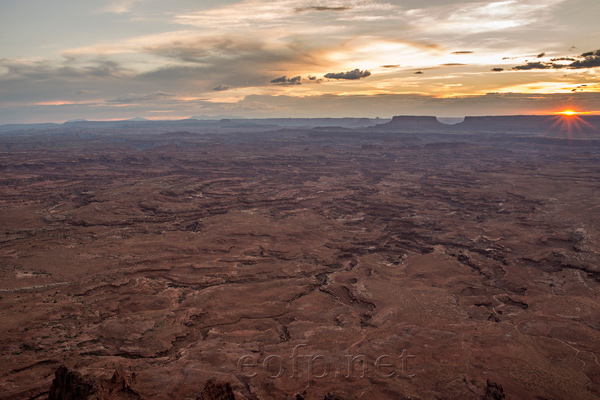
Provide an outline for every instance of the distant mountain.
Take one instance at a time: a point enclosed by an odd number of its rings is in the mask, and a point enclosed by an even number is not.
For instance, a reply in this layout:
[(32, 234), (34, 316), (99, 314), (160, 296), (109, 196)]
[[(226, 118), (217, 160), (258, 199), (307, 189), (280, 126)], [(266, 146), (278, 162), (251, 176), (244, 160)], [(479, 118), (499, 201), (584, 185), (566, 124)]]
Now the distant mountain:
[(463, 120), (455, 118), (437, 118), (433, 116), (396, 116), (392, 119), (344, 118), (226, 118), (206, 120), (191, 119), (156, 121), (138, 117), (119, 121), (90, 121), (82, 119), (74, 119), (61, 124), (46, 123), (38, 124), (14, 124), (0, 125), (0, 133), (16, 131), (52, 130), (58, 128), (116, 128), (159, 129), (176, 132), (212, 129), (229, 131), (236, 130), (245, 130), (312, 129), (324, 131), (333, 129), (362, 130), (414, 134), (422, 133), (449, 134), (483, 134), (488, 135), (501, 134), (524, 135), (555, 135), (568, 134), (573, 137), (588, 134), (600, 135), (600, 115), (580, 115), (571, 117), (555, 115), (518, 115), (516, 116), (468, 116)]
[(139, 117), (136, 117), (132, 118), (124, 120), (122, 121), (131, 122), (135, 122), (152, 121), (150, 120), (145, 118)]
[(284, 127), (300, 127), (304, 128), (317, 127), (343, 127), (354, 128), (374, 126), (391, 120), (387, 119), (352, 118), (350, 118), (349, 116), (344, 118), (267, 118), (245, 119), (241, 121), (234, 119), (228, 119), (227, 123), (240, 123), (247, 124), (251, 123), (261, 125), (272, 125)]
[(195, 120), (214, 120), (231, 119), (235, 119), (237, 120), (246, 119), (243, 117), (231, 115), (218, 115), (216, 116), (193, 116), (188, 119)]

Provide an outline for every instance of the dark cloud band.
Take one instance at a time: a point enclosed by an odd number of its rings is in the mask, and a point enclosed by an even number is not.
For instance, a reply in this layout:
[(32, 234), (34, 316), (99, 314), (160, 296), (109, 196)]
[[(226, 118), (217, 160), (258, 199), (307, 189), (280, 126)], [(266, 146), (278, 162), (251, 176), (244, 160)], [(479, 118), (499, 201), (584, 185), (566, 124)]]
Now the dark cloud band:
[(283, 76), (272, 80), (269, 82), (273, 84), (284, 85), (297, 85), (301, 84), (301, 76), (297, 76), (289, 79), (285, 75)]
[(358, 69), (353, 69), (355, 70), (350, 71), (335, 73), (328, 73), (324, 75), (324, 78), (332, 79), (345, 80), (355, 80), (367, 77), (372, 73), (367, 70), (362, 71)]
[[(526, 64), (513, 67), (514, 70), (525, 70), (548, 69), (583, 69), (600, 67), (600, 50), (588, 52), (582, 54), (578, 57), (566, 57), (554, 58), (549, 62), (537, 61), (533, 62), (529, 62)], [(570, 64), (560, 64), (555, 62), (558, 61), (570, 61)], [(545, 55), (544, 53), (539, 53), (538, 58)]]

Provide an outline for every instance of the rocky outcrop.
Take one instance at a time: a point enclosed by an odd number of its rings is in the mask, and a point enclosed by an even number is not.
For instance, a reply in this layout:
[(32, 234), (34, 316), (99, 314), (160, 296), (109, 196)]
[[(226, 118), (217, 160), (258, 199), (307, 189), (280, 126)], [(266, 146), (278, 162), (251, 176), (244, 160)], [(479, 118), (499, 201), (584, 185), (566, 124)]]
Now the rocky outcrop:
[(110, 400), (139, 399), (140, 397), (131, 387), (132, 382), (134, 377), (120, 368), (115, 371), (112, 377), (109, 381), (96, 380), (85, 376), (64, 366), (60, 366), (56, 371), (49, 393), (48, 400)]
[(212, 379), (206, 382), (203, 393), (196, 400), (235, 400), (235, 396), (232, 389), (230, 382), (215, 382)]
[[(134, 391), (131, 386), (135, 376), (127, 373), (121, 368), (116, 369), (110, 380), (104, 381), (84, 376), (80, 373), (70, 369), (63, 365), (58, 368), (55, 373), (55, 377), (52, 383), (48, 397), (48, 400), (125, 400), (140, 399), (139, 394)], [(232, 389), (230, 382), (217, 382), (210, 380), (206, 382), (203, 392), (197, 398), (197, 400), (235, 400), (235, 396)]]
[(84, 377), (78, 372), (70, 370), (65, 366), (61, 366), (56, 370), (54, 379), (49, 393), (48, 400), (70, 400), (87, 399), (98, 392), (98, 386), (92, 381)]
[(502, 386), (488, 379), (487, 382), (487, 386), (486, 391), (483, 397), (482, 396), (482, 400), (500, 400), (505, 399), (505, 396), (504, 391)]

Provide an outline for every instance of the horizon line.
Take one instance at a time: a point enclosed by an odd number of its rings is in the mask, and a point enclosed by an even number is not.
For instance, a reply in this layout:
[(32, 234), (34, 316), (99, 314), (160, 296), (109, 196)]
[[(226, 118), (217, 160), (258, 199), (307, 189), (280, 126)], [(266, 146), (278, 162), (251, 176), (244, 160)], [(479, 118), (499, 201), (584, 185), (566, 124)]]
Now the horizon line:
[(203, 116), (203, 118), (197, 118), (201, 116), (184, 117), (179, 119), (154, 119), (143, 117), (134, 117), (122, 119), (107, 119), (89, 120), (84, 118), (67, 120), (62, 122), (54, 122), (50, 121), (42, 122), (28, 122), (0, 123), (0, 126), (15, 125), (36, 125), (47, 124), (64, 125), (69, 123), (124, 122), (142, 123), (163, 122), (198, 121), (212, 121), (217, 122), (225, 120), (270, 120), (274, 119), (285, 120), (299, 120), (303, 119), (307, 120), (330, 119), (334, 120), (351, 119), (366, 119), (370, 120), (383, 119), (392, 119), (398, 117), (427, 117), (439, 119), (450, 119), (454, 120), (470, 118), (493, 117), (532, 117), (555, 116), (600, 116), (600, 111), (576, 111), (567, 110), (563, 111), (556, 111), (548, 113), (522, 114), (495, 114), (454, 116), (438, 115), (416, 114), (400, 114), (389, 117), (383, 117), (379, 116), (375, 117), (354, 116), (336, 117), (250, 117), (235, 116), (218, 118), (220, 116)]

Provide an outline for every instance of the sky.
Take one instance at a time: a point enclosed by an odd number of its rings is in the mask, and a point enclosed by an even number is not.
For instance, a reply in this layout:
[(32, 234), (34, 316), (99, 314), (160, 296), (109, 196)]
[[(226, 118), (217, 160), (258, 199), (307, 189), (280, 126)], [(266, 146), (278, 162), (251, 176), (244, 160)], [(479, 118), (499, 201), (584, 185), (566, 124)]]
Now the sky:
[(70, 119), (113, 120), (141, 117), (151, 119), (177, 119), (202, 116), (275, 117), (390, 117), (396, 115), (425, 115), (448, 116), (526, 114), (547, 114), (572, 109), (583, 112), (600, 113), (600, 0), (502, 0), (498, 1), (402, 0), (390, 1), (254, 0), (0, 0), (0, 123), (63, 122)]

